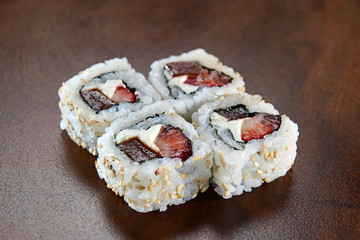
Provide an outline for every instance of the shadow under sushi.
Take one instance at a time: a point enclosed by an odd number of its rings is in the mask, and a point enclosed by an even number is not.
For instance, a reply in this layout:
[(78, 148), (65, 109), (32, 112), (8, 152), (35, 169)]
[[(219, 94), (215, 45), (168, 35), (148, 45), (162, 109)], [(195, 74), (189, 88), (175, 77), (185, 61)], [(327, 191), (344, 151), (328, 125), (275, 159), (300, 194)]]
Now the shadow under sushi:
[(62, 131), (61, 136), (63, 147), (65, 154), (65, 159), (67, 167), (70, 171), (74, 172), (74, 177), (77, 177), (78, 182), (82, 183), (86, 186), (93, 188), (101, 189), (104, 187), (101, 180), (99, 178), (95, 166), (95, 161), (97, 158), (89, 153), (87, 150), (82, 148), (78, 146), (71, 140), (66, 131)]
[(164, 212), (157, 211), (146, 213), (139, 213), (131, 209), (123, 199), (124, 198), (116, 195), (109, 189), (106, 188), (106, 183), (98, 177), (94, 164), (96, 157), (91, 155), (88, 151), (77, 146), (69, 137), (64, 130), (61, 135), (65, 152), (67, 166), (74, 174), (78, 181), (89, 187), (101, 196), (104, 215), (114, 232), (111, 234), (125, 236), (130, 239), (167, 239), (177, 237), (186, 237), (186, 234), (198, 231), (205, 228), (211, 233), (215, 233), (225, 238), (230, 236), (233, 232), (246, 227), (251, 221), (257, 221), (263, 217), (271, 214), (284, 206), (291, 190), (292, 182), (292, 170), (289, 171), (286, 176), (280, 178), (269, 184), (264, 184), (258, 188), (253, 189), (252, 193), (244, 193), (240, 196), (235, 196), (230, 199), (224, 199), (213, 191), (212, 185), (205, 193), (200, 194), (193, 200), (177, 206), (171, 206)]
[(166, 239), (178, 237), (182, 237), (186, 238), (186, 234), (193, 232), (200, 231), (205, 228), (209, 234), (215, 233), (225, 238), (229, 237), (233, 232), (246, 227), (251, 221), (257, 221), (263, 217), (271, 214), (284, 206), (291, 190), (292, 182), (291, 169), (286, 176), (280, 178), (269, 184), (264, 184), (260, 187), (255, 189), (250, 193), (245, 193), (240, 196), (236, 196), (229, 199), (224, 199), (214, 192), (212, 186), (204, 193), (200, 194), (194, 199), (181, 205), (175, 206), (171, 206), (164, 212), (157, 211), (146, 213), (139, 213), (128, 207), (122, 197), (118, 197), (110, 189), (104, 195), (104, 210), (109, 223), (117, 233), (130, 239)]

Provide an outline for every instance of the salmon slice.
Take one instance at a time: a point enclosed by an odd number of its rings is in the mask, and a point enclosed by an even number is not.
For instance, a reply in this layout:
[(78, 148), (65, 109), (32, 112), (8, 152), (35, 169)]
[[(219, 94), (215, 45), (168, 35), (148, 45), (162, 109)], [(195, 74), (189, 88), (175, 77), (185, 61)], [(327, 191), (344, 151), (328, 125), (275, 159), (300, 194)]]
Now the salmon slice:
[(254, 139), (261, 139), (266, 135), (271, 133), (279, 129), (280, 127), (281, 121), (281, 117), (278, 115), (269, 114), (261, 113), (256, 113), (254, 117), (247, 119), (246, 118), (242, 124), (241, 133), (241, 139), (245, 142), (247, 142)]
[(175, 158), (179, 157), (182, 161), (186, 161), (192, 154), (192, 149), (190, 140), (185, 136), (181, 129), (166, 125), (161, 127), (161, 128), (159, 133), (154, 142), (154, 143), (160, 150), (160, 154), (164, 157)]
[(136, 97), (134, 93), (129, 89), (125, 87), (119, 87), (121, 86), (117, 87), (111, 99), (113, 101), (117, 104), (121, 103), (122, 102), (130, 102), (132, 103), (136, 101)]
[(222, 86), (230, 82), (231, 78), (228, 76), (215, 70), (208, 69), (202, 66), (198, 61), (183, 62), (172, 62), (165, 65), (165, 70), (173, 77), (175, 77), (187, 75), (187, 79), (184, 83), (195, 86), (204, 87), (211, 87)]

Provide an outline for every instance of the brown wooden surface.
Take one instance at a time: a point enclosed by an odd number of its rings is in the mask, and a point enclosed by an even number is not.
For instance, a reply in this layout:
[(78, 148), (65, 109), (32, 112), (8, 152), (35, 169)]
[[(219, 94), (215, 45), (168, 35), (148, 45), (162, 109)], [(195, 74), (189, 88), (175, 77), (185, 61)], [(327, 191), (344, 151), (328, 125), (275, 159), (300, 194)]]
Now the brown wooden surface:
[[(166, 239), (170, 238), (185, 239), (360, 239), (360, 161), (359, 157), (360, 77), (360, 1), (189, 1), (101, 1), (89, 0), (77, 1), (1, 0), (0, 5), (0, 89), (1, 165), (0, 174), (0, 239)], [(60, 116), (57, 91), (61, 83), (86, 67), (113, 57), (127, 57), (134, 68), (146, 75), (153, 60), (181, 53), (198, 47), (204, 48), (244, 75), (248, 92), (260, 94), (280, 111), (299, 124), (300, 136), (295, 164), (286, 176), (243, 195), (225, 201), (211, 189), (184, 205), (170, 207), (166, 212), (138, 213), (130, 209), (124, 201), (107, 189), (104, 182), (98, 178), (94, 165), (95, 158), (75, 144), (59, 127)]]

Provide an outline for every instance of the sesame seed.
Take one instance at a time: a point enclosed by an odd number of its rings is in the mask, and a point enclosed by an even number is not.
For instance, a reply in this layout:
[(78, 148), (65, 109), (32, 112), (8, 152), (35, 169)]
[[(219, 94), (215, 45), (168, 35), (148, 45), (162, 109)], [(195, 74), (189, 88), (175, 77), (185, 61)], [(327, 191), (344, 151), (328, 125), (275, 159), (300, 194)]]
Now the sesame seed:
[(227, 168), (228, 168), (224, 158), (223, 152), (221, 151), (220, 150), (219, 155), (221, 159), (221, 162), (225, 170), (227, 170)]
[(177, 169), (181, 167), (182, 167), (183, 163), (182, 162), (178, 162), (175, 167)]
[(286, 137), (288, 135), (286, 133), (282, 135), (282, 137)]
[(178, 194), (180, 194), (183, 189), (185, 186), (186, 185), (179, 185), (178, 187), (177, 185), (176, 192)]
[(263, 152), (267, 152), (267, 149), (265, 143), (262, 143), (262, 150)]
[(172, 169), (170, 167), (166, 167), (166, 171), (168, 172), (172, 172)]
[(168, 181), (168, 175), (164, 175), (163, 177), (164, 181)]
[(133, 187), (131, 182), (129, 182), (125, 185), (129, 188), (132, 189)]
[(195, 156), (193, 158), (195, 162), (196, 162), (202, 159), (201, 157)]
[(151, 179), (150, 180), (150, 184), (151, 186), (155, 186), (156, 184), (155, 180)]
[(110, 172), (109, 170), (109, 174), (110, 178), (114, 178), (115, 177), (115, 173), (112, 169)]
[(218, 173), (220, 168), (220, 166), (218, 166), (215, 168), (215, 172)]
[(138, 175), (140, 173), (138, 171), (134, 171), (132, 175), (133, 177), (134, 175), (134, 177)]
[(275, 150), (274, 153), (274, 158), (277, 158), (278, 154), (278, 150)]
[(222, 187), (225, 191), (228, 191), (229, 190), (228, 186), (224, 183), (223, 182)]
[(259, 167), (259, 163), (255, 161), (253, 164), (257, 169)]
[(186, 178), (187, 176), (187, 175), (183, 173), (181, 174), (180, 175), (181, 178)]
[(279, 168), (278, 166), (277, 166), (276, 165), (273, 169), (274, 172), (280, 169)]
[(185, 195), (179, 195), (176, 197), (181, 198), (185, 197), (183, 196)]
[(290, 149), (290, 145), (289, 145), (285, 147), (285, 150), (289, 150)]
[(209, 169), (211, 165), (211, 162), (208, 160), (206, 160), (206, 168)]
[(197, 192), (195, 192), (192, 194), (192, 198), (195, 198), (197, 196)]
[(271, 180), (270, 178), (264, 178), (263, 180), (268, 183), (272, 181)]
[(271, 173), (273, 171), (271, 170), (266, 170), (266, 173)]
[(274, 158), (274, 152), (272, 152), (274, 151), (270, 152), (270, 157), (273, 158)]
[(169, 181), (167, 181), (164, 183), (168, 186), (171, 186), (173, 184)]
[(155, 202), (156, 204), (160, 204), (160, 200), (157, 199)]
[(166, 190), (166, 187), (164, 187), (161, 189), (159, 189), (161, 190), (157, 193), (160, 194)]
[(166, 201), (169, 197), (169, 193), (165, 192), (164, 197), (164, 201)]
[(255, 159), (256, 155), (254, 154), (250, 157), (250, 161), (253, 161)]
[(262, 174), (263, 172), (263, 171), (259, 169), (260, 170), (255, 171), (259, 174)]
[(148, 185), (147, 189), (150, 193), (153, 189), (154, 188), (150, 185)]
[(193, 121), (192, 124), (195, 128), (198, 128), (200, 125)]
[(134, 188), (136, 188), (140, 190), (144, 190), (145, 188), (145, 187), (139, 184)]
[(146, 208), (150, 208), (150, 204), (143, 204), (143, 207)]
[(160, 182), (159, 180), (157, 183), (156, 181), (156, 186), (161, 186), (162, 184), (161, 180)]
[(229, 191), (225, 191), (224, 193), (224, 197), (228, 197), (230, 194), (230, 192)]
[(198, 139), (201, 137), (197, 134), (195, 134), (195, 137)]
[(131, 180), (135, 182), (139, 182), (141, 181), (134, 176), (133, 177), (132, 175)]
[(240, 92), (244, 92), (245, 91), (245, 87), (239, 87), (236, 89)]

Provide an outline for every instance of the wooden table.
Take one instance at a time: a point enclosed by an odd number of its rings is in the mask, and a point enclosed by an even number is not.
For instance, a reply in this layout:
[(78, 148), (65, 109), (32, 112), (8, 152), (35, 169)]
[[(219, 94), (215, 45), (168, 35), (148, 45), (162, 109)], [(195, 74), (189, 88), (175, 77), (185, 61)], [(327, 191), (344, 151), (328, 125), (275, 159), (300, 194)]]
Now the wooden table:
[[(114, 1), (76, 0), (72, 1), (2, 0), (0, 4), (0, 38), (1, 106), (0, 124), (1, 128), (0, 211), (0, 239), (198, 239), (360, 239), (360, 161), (359, 156), (360, 76), (360, 5), (358, 0), (348, 1), (189, 1)], [(138, 213), (130, 209), (124, 201), (106, 188), (105, 182), (99, 179), (94, 164), (95, 158), (72, 142), (65, 132), (59, 129), (60, 116), (57, 91), (61, 83), (90, 65), (110, 58), (126, 56), (136, 70), (147, 75), (154, 60), (191, 50), (200, 46), (220, 58), (223, 63), (234, 68), (244, 76), (248, 93), (261, 95), (283, 113), (299, 124), (300, 136), (295, 164), (285, 177), (229, 200), (222, 199), (211, 189), (184, 205), (170, 207), (166, 212)]]

